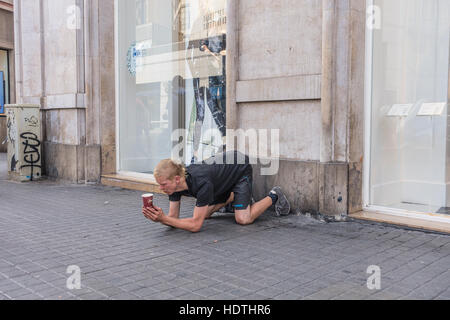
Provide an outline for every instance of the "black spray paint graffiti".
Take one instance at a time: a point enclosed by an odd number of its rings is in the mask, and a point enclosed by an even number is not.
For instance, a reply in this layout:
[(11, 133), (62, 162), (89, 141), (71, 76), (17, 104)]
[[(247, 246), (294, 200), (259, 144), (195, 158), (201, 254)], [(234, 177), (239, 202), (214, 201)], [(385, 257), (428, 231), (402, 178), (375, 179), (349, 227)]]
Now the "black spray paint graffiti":
[(13, 155), (11, 161), (11, 165), (10, 170), (11, 172), (15, 172), (16, 170), (16, 166), (18, 162), (17, 160), (16, 162), (15, 155)]
[(15, 172), (16, 170), (16, 166), (18, 162), (18, 160), (16, 160), (15, 150), (16, 146), (16, 136), (17, 132), (15, 122), (15, 115), (13, 111), (11, 110), (7, 110), (7, 141), (9, 142), (10, 146), (8, 146), (8, 150), (12, 153), (10, 165), (11, 172)]
[(25, 118), (25, 122), (30, 126), (33, 127), (37, 127), (39, 126), (39, 122), (37, 118), (34, 116), (33, 116), (29, 118)]
[(14, 112), (10, 111), (8, 111), (7, 126), (7, 136), (9, 140), (13, 147), (14, 149), (16, 132), (15, 123), (15, 117)]
[(26, 164), (21, 166), (21, 169), (31, 167), (30, 180), (33, 181), (33, 168), (41, 168), (41, 166), (36, 164), (40, 162), (41, 157), (39, 151), (39, 147), (41, 143), (38, 139), (37, 135), (30, 132), (26, 132), (21, 134), (21, 139), (26, 140), (21, 143), (25, 146), (24, 153), (24, 163)]

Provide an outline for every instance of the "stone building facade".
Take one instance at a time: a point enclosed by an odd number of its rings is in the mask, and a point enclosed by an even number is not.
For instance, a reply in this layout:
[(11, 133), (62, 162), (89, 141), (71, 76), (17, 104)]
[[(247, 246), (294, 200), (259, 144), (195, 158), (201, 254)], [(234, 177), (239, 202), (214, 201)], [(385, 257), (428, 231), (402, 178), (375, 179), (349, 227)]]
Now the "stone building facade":
[[(448, 24), (448, 16), (439, 15), (439, 5), (444, 12), (447, 4), (438, 0), (431, 0), (427, 6), (422, 0), (400, 1), (396, 7), (382, 0), (257, 0), (211, 0), (162, 2), (155, 0), (41, 0), (37, 1), (15, 0), (17, 102), (41, 104), (46, 175), (81, 183), (101, 183), (148, 191), (158, 191), (149, 166), (170, 154), (170, 131), (186, 128), (189, 144), (186, 164), (195, 156), (199, 142), (203, 151), (214, 147), (214, 142), (196, 141), (196, 130), (221, 127), (220, 110), (226, 120), (226, 128), (246, 130), (258, 129), (279, 130), (279, 169), (276, 175), (261, 176), (255, 169), (254, 197), (259, 199), (274, 185), (282, 185), (296, 210), (333, 215), (347, 215), (361, 211), (384, 191), (384, 183), (374, 186), (369, 183), (377, 179), (368, 168), (373, 161), (368, 150), (378, 150), (372, 146), (376, 125), (370, 126), (372, 86), (375, 61), (392, 74), (397, 70), (386, 62), (395, 48), (384, 33), (378, 46), (377, 30), (393, 28), (390, 12), (398, 14), (407, 9), (412, 19), (421, 19), (419, 12), (427, 11), (426, 21), (437, 18), (440, 24), (429, 32), (439, 35), (436, 41), (442, 42), (448, 32), (439, 26)], [(448, 39), (443, 44), (446, 49), (431, 54), (448, 68)], [(411, 30), (407, 20), (390, 34), (399, 36)], [(447, 187), (446, 151), (444, 151), (443, 186)], [(440, 74), (435, 77), (441, 82), (448, 98), (448, 75), (444, 84)], [(378, 48), (387, 52), (383, 59), (376, 61)], [(399, 98), (393, 105), (411, 102)], [(399, 70), (398, 87), (405, 71)], [(447, 203), (439, 203), (440, 209), (450, 207)], [(380, 200), (384, 207), (390, 206)]]

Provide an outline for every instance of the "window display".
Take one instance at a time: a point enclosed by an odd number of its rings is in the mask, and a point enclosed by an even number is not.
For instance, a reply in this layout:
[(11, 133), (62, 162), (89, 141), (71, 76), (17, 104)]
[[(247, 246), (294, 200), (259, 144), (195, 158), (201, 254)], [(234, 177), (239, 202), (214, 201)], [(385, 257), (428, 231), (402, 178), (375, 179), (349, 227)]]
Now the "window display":
[(379, 206), (417, 212), (445, 212), (450, 205), (450, 173), (447, 165), (450, 151), (447, 145), (448, 125), (448, 91), (450, 2), (445, 0), (375, 0), (373, 4), (381, 9), (381, 28), (373, 30), (373, 42), (371, 120), (370, 205)]
[(185, 131), (183, 157), (186, 164), (209, 157), (220, 149), (225, 139), (226, 125), (226, 0), (175, 0), (169, 1), (147, 0), (118, 0), (118, 73), (119, 171), (150, 173), (160, 160), (171, 157), (172, 148), (176, 143), (171, 140), (172, 133), (180, 129)]

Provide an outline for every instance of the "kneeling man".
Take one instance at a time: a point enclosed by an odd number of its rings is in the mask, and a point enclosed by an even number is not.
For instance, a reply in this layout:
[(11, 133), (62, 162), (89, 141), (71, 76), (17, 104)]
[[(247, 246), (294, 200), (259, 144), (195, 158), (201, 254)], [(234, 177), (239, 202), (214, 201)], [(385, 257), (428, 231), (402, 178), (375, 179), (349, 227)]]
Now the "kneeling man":
[[(212, 214), (231, 204), (234, 210), (236, 222), (241, 225), (250, 225), (264, 212), (273, 205), (278, 216), (290, 214), (290, 204), (280, 187), (274, 187), (266, 197), (258, 202), (252, 204), (252, 175), (253, 171), (248, 157), (236, 151), (229, 151), (218, 155), (201, 163), (193, 164), (186, 168), (181, 164), (177, 163), (170, 159), (163, 160), (157, 166), (154, 172), (154, 176), (162, 191), (169, 195), (170, 204), (169, 214), (165, 215), (161, 208), (143, 208), (142, 211), (145, 217), (155, 222), (159, 222), (168, 226), (194, 232), (200, 231), (205, 219), (209, 219)], [(181, 196), (195, 197), (197, 201), (192, 218), (179, 219)]]

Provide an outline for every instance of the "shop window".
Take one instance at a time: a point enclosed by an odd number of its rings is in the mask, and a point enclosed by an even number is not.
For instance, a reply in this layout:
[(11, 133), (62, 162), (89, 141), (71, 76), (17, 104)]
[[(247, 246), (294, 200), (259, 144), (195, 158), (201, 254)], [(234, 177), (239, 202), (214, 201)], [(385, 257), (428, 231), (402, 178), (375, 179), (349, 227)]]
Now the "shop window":
[(10, 103), (9, 92), (9, 70), (8, 55), (8, 51), (0, 49), (0, 116), (5, 114), (5, 110), (4, 105)]
[(380, 28), (373, 29), (372, 57), (371, 133), (370, 182), (369, 193), (370, 205), (417, 212), (449, 213), (450, 201), (450, 180), (448, 132), (448, 94), (450, 2), (446, 0), (376, 0), (372, 3), (378, 7), (381, 14)]
[(118, 0), (118, 51), (117, 55), (118, 69), (118, 83), (119, 171), (146, 173), (152, 174), (152, 170), (160, 160), (171, 157), (173, 148), (179, 144), (172, 141), (171, 136), (177, 129), (179, 134), (184, 132), (183, 148), (180, 154), (186, 164), (206, 158), (220, 150), (225, 140), (226, 116), (226, 0), (174, 0), (170, 1), (150, 0)]

